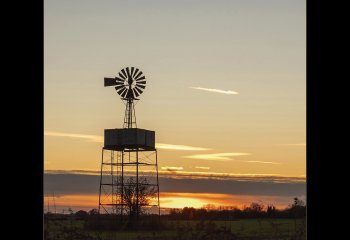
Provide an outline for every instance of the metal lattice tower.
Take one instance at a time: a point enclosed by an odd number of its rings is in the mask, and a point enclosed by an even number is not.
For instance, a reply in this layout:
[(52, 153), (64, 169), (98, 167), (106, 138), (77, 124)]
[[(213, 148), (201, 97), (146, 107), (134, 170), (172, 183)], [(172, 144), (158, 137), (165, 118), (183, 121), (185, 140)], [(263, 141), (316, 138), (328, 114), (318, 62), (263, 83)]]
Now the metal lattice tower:
[(125, 110), (124, 121), (123, 128), (137, 128), (136, 117), (135, 111), (135, 107), (134, 100), (130, 99), (129, 98), (126, 102), (126, 106)]
[(104, 146), (102, 150), (102, 156), (100, 177), (99, 200), (99, 213), (120, 216), (120, 222), (126, 221), (124, 215), (128, 215), (130, 219), (135, 219), (137, 224), (140, 213), (157, 213), (160, 217), (158, 166), (157, 151), (155, 147), (155, 132), (137, 128), (134, 101), (138, 101), (137, 97), (144, 91), (146, 82), (143, 73), (136, 68), (132, 67), (127, 67), (119, 72), (117, 77), (113, 78), (104, 78), (104, 86), (114, 86), (126, 106), (125, 109), (123, 128), (119, 129), (105, 129), (104, 140)]

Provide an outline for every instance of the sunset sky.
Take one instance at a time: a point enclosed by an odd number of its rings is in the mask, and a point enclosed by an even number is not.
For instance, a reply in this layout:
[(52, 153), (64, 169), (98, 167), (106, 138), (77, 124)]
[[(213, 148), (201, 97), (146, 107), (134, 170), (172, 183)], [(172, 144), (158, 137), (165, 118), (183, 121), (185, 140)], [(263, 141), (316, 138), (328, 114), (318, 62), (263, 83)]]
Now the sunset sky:
[[(158, 151), (162, 207), (182, 207), (188, 204), (197, 207), (210, 203), (221, 205), (240, 205), (255, 201), (271, 202), (279, 206), (286, 206), (294, 196), (305, 197), (306, 147), (306, 14), (305, 1), (297, 0), (233, 0), (140, 1), (44, 0), (44, 41), (44, 120), (45, 140), (44, 144), (45, 188), (46, 195), (55, 191), (57, 204), (66, 207), (97, 207), (98, 179), (97, 175), (100, 168), (104, 129), (123, 127), (124, 105), (114, 89), (103, 87), (103, 77), (114, 77), (123, 67), (132, 66), (140, 68), (146, 76), (147, 87), (136, 107), (136, 114), (138, 127), (156, 131), (156, 140)], [(184, 187), (192, 184), (203, 184), (200, 191)], [(82, 189), (83, 177), (91, 177), (90, 185)], [(256, 184), (266, 183), (266, 191), (257, 191)], [(62, 182), (71, 177), (75, 179), (70, 187)], [(250, 183), (247, 193), (239, 190), (245, 187), (240, 182)], [(233, 191), (220, 189), (221, 184), (232, 186)]]

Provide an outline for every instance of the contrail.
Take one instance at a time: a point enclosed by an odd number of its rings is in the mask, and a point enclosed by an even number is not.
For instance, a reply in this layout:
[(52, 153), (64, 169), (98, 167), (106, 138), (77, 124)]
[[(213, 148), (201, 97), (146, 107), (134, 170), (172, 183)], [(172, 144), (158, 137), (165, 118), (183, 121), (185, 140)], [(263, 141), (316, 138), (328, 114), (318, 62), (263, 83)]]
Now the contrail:
[(226, 90), (214, 89), (210, 88), (194, 87), (189, 87), (193, 89), (206, 91), (220, 93), (230, 95), (238, 94), (239, 93), (231, 90)]
[(184, 156), (184, 158), (198, 159), (205, 160), (212, 160), (225, 161), (229, 161), (233, 160), (233, 159), (229, 157), (237, 156), (241, 156), (250, 155), (250, 153), (242, 153), (234, 152), (231, 152), (227, 153), (222, 153), (204, 154), (196, 154), (194, 155)]
[(282, 164), (277, 162), (272, 162), (258, 161), (245, 161), (243, 162), (255, 163), (270, 164)]

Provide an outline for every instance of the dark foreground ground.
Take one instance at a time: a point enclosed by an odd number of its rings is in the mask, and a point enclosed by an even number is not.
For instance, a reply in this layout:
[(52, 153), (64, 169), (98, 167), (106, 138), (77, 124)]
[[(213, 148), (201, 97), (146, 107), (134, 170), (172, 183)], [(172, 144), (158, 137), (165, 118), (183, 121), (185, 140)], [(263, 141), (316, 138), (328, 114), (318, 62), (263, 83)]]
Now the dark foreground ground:
[(44, 229), (44, 239), (49, 240), (53, 239), (58, 240), (117, 240), (121, 239), (130, 240), (144, 240), (148, 239), (163, 240), (244, 240), (252, 239), (269, 240), (306, 240), (306, 223), (305, 219), (266, 219), (239, 219), (228, 221), (168, 220), (163, 220), (163, 229), (156, 231), (149, 231), (145, 230), (137, 232), (135, 231), (100, 231), (88, 229), (85, 220), (45, 220)]

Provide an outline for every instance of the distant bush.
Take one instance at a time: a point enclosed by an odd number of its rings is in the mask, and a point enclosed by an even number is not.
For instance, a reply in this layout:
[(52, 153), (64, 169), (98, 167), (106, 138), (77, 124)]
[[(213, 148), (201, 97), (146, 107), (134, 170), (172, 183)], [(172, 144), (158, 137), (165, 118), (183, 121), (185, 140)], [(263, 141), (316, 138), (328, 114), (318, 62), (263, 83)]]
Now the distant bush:
[(85, 219), (89, 216), (88, 212), (87, 212), (83, 210), (80, 210), (78, 211), (74, 214), (77, 219)]

